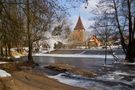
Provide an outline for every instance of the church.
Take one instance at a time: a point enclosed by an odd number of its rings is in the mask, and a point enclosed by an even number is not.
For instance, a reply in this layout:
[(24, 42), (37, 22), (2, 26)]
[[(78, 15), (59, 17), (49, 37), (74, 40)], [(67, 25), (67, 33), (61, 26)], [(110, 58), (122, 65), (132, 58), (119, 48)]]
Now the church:
[(71, 46), (69, 47), (74, 48), (90, 48), (92, 44), (93, 45), (96, 46), (100, 46), (101, 45), (101, 41), (99, 39), (98, 40), (94, 34), (91, 38), (89, 35), (89, 38), (86, 38), (86, 31), (83, 24), (80, 15), (76, 24), (73, 32), (71, 33), (69, 41), (72, 42), (70, 44)]

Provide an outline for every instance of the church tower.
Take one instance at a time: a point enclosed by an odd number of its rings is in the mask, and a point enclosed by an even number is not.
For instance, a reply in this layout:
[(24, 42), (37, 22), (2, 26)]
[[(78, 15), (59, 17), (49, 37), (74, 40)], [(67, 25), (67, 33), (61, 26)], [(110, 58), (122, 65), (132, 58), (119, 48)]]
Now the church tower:
[(85, 29), (82, 22), (80, 15), (77, 22), (77, 23), (74, 29), (74, 40), (76, 40), (76, 45), (78, 43), (79, 44), (83, 44), (85, 40)]

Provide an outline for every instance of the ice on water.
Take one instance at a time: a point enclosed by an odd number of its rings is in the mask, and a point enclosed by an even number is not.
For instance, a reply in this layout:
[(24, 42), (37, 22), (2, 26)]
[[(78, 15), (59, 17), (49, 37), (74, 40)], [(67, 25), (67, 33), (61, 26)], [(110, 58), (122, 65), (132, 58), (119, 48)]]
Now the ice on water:
[[(53, 76), (47, 76), (49, 77), (57, 80), (62, 83), (64, 83), (68, 85), (75, 86), (88, 89), (89, 90), (89, 89), (100, 90), (132, 90), (132, 89), (126, 86), (123, 86), (119, 84), (120, 85), (109, 86), (111, 85), (106, 85), (105, 83), (99, 82), (92, 80), (89, 79), (81, 76), (80, 75), (76, 75), (67, 73), (60, 73), (60, 74)], [(97, 78), (98, 80), (102, 80), (104, 81), (109, 80), (114, 82), (115, 80), (117, 83), (117, 79), (121, 79), (122, 77), (119, 76), (119, 77), (115, 74), (108, 74)]]

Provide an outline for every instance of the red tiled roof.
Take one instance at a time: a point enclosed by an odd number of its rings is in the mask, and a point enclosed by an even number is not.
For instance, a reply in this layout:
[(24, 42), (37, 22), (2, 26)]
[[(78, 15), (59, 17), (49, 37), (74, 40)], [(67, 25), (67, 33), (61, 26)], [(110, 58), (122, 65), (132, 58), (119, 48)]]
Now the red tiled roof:
[(77, 23), (74, 29), (75, 30), (80, 30), (84, 29), (84, 27), (81, 20), (80, 15), (77, 22)]

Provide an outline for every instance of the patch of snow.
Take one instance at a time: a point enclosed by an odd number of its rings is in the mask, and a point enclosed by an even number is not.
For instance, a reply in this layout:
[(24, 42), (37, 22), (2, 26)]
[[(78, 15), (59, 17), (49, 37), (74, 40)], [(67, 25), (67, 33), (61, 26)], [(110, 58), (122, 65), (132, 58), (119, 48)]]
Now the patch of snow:
[(48, 76), (49, 78), (53, 78), (58, 80), (59, 82), (64, 83), (70, 85), (71, 84), (72, 85), (74, 83), (78, 83), (78, 81), (76, 80), (71, 79), (67, 78), (66, 79), (63, 75), (65, 74), (63, 73), (61, 73), (55, 76)]
[(115, 71), (114, 73), (113, 71), (113, 74), (118, 75), (127, 75), (125, 76), (130, 75), (128, 73), (119, 71)]
[(50, 52), (55, 50), (51, 49), (53, 50), (49, 49), (47, 50), (42, 50), (38, 52), (33, 54), (35, 56), (40, 56), (41, 54), (41, 56), (45, 54), (46, 53), (50, 53)]
[[(115, 45), (111, 45), (113, 46), (107, 46), (108, 51), (110, 48), (111, 47), (111, 49), (114, 49), (121, 48), (121, 45), (116, 45), (114, 46)], [(105, 46), (101, 46), (97, 47), (93, 47), (89, 49), (91, 50), (103, 50)]]
[(42, 53), (47, 53), (49, 51), (45, 50), (41, 50)]
[(22, 56), (15, 55), (14, 58), (20, 58)]
[(4, 64), (9, 62), (0, 62), (0, 64)]
[(113, 45), (109, 47), (111, 47), (111, 49), (113, 49), (121, 48), (121, 45)]
[(5, 71), (0, 69), (0, 77), (11, 77), (11, 74), (10, 74)]
[(122, 64), (127, 65), (135, 65), (135, 61), (134, 63), (129, 63), (127, 62)]
[(97, 77), (97, 79), (110, 80), (114, 80), (115, 78), (115, 76), (111, 74), (106, 74), (108, 75), (104, 75), (100, 77)]
[(89, 49), (91, 50), (100, 50), (104, 48), (101, 46), (97, 47), (93, 47)]
[(104, 64), (103, 67), (113, 67), (113, 65), (110, 65)]
[(123, 76), (121, 76), (114, 74), (107, 74), (97, 77), (97, 79), (104, 80), (115, 81), (119, 80), (123, 78)]

